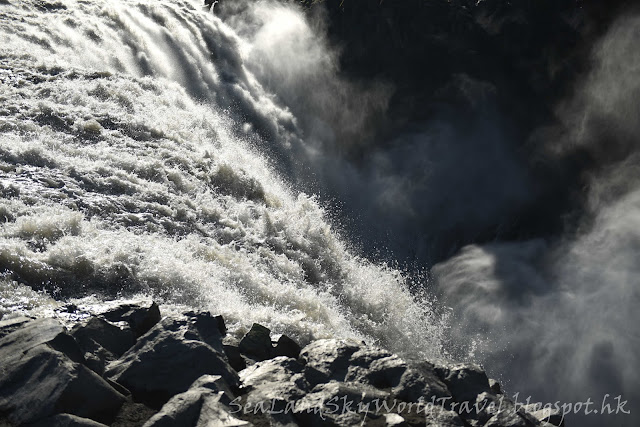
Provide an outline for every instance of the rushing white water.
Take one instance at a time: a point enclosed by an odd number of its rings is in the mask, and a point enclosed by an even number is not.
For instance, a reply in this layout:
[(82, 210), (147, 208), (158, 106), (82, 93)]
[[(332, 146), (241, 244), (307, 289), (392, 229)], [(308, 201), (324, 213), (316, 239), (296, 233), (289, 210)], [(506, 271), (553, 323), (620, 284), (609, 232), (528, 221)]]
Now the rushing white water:
[(281, 107), (244, 65), (240, 47), (244, 42), (215, 16), (203, 10), (198, 0), (153, 1), (0, 1), (0, 268), (5, 272), (0, 285), (0, 316), (23, 312), (45, 313), (69, 298), (79, 304), (139, 294), (220, 313), (240, 332), (256, 321), (305, 341), (312, 338), (335, 336), (373, 340), (408, 356), (441, 356), (445, 319), (435, 314), (430, 300), (413, 297), (401, 272), (369, 262), (351, 253), (313, 197), (296, 193), (274, 171), (288, 166), (275, 163), (293, 142), (302, 143), (293, 114)]

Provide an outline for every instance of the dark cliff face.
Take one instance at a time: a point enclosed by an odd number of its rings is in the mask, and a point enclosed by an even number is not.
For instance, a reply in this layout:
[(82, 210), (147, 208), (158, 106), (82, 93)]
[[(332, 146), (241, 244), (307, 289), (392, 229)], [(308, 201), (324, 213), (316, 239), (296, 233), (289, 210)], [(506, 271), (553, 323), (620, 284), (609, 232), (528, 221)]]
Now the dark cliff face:
[[(442, 260), (467, 243), (554, 236), (562, 231), (571, 215), (582, 210), (584, 175), (626, 155), (622, 153), (610, 159), (582, 150), (574, 150), (551, 156), (556, 141), (544, 130), (559, 127), (556, 111), (559, 103), (573, 95), (590, 69), (592, 46), (621, 12), (631, 7), (630, 1), (603, 2), (590, 0), (451, 0), (301, 0), (303, 6), (338, 51), (341, 74), (352, 81), (378, 82), (394, 88), (384, 117), (374, 119), (366, 134), (347, 136), (349, 143), (339, 144), (341, 153), (357, 170), (371, 170), (371, 152), (383, 153), (384, 158), (403, 156), (393, 153), (412, 151), (415, 156), (439, 156), (440, 169), (428, 173), (440, 187), (446, 181), (446, 195), (433, 196), (433, 186), (415, 191), (410, 195), (416, 215), (409, 229), (421, 236), (418, 242), (407, 244), (406, 231), (392, 227), (376, 231), (366, 224), (358, 239), (377, 247), (386, 243), (399, 259), (421, 263)], [(439, 149), (424, 148), (423, 135), (443, 126), (452, 132)], [(248, 2), (220, 1), (215, 12), (223, 17), (239, 13)], [(422, 172), (406, 165), (406, 159), (394, 165), (395, 174), (405, 180), (415, 180)], [(352, 199), (345, 191), (329, 184), (324, 190), (326, 200)], [(362, 217), (362, 207), (347, 200), (341, 207), (348, 217)], [(486, 212), (470, 218), (459, 210), (472, 205)], [(458, 167), (470, 171), (452, 174), (451, 170)], [(474, 194), (488, 194), (483, 200), (474, 200)], [(467, 157), (474, 159), (474, 165), (464, 165)], [(365, 223), (375, 222), (377, 218), (362, 218)], [(441, 218), (432, 213), (436, 209), (443, 211)], [(428, 240), (429, 249), (418, 249)]]

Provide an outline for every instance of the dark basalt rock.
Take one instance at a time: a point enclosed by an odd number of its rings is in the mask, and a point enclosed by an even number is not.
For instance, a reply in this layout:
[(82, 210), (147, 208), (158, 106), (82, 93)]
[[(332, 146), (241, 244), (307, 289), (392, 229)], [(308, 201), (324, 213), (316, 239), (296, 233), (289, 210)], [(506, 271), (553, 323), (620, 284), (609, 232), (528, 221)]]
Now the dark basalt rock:
[(297, 425), (292, 410), (287, 406), (302, 399), (311, 388), (303, 373), (304, 367), (293, 359), (282, 356), (259, 362), (240, 372), (241, 384), (250, 391), (242, 396), (237, 405), (242, 408), (254, 408), (248, 416), (248, 420), (258, 425)]
[(228, 361), (232, 368), (239, 372), (247, 367), (246, 361), (242, 356), (238, 347), (234, 345), (227, 345), (223, 345), (224, 351)]
[(121, 356), (131, 347), (135, 344), (135, 336), (128, 324), (122, 325), (117, 325), (99, 317), (93, 317), (84, 325), (78, 325), (72, 329), (71, 334), (75, 339), (83, 352), (85, 357), (87, 366), (99, 374), (103, 374), (107, 363), (116, 359)]
[(480, 366), (472, 364), (462, 364), (448, 367), (443, 374), (443, 381), (447, 386), (455, 400), (459, 402), (470, 401), (475, 402), (477, 396), (484, 392), (492, 392), (487, 375)]
[(34, 319), (29, 317), (19, 316), (21, 317), (16, 317), (9, 319), (4, 319), (0, 321), (0, 338), (5, 336), (18, 329)]
[[(161, 315), (154, 307), (126, 303), (74, 326), (71, 335), (58, 320), (18, 318), (0, 322), (0, 399), (0, 424), (48, 426), (175, 426), (315, 426), (334, 425), (476, 427), (510, 427), (549, 426), (546, 421), (559, 423), (558, 413), (543, 413), (532, 407), (517, 407), (502, 394), (498, 383), (489, 380), (481, 367), (471, 364), (436, 365), (427, 361), (407, 362), (386, 350), (351, 340), (325, 339), (312, 342), (301, 350), (294, 341), (283, 335), (273, 347), (269, 329), (256, 323), (238, 344), (233, 334), (227, 335), (224, 320), (207, 312), (190, 312), (163, 319), (135, 341), (133, 328)], [(84, 365), (91, 366), (99, 373), (108, 361), (104, 379)]]
[(188, 390), (173, 397), (162, 407), (160, 411), (145, 423), (145, 427), (200, 426), (204, 427), (214, 425), (233, 427), (250, 426), (251, 424), (246, 421), (240, 420), (231, 415), (229, 405), (234, 397), (228, 386), (220, 376), (205, 375), (194, 382)]
[(292, 339), (285, 335), (281, 335), (277, 342), (275, 347), (272, 352), (274, 357), (281, 356), (285, 356), (293, 358), (298, 358), (301, 351), (301, 347)]
[(161, 318), (159, 308), (157, 304), (154, 301), (148, 308), (138, 304), (124, 304), (108, 311), (102, 314), (104, 318), (112, 322), (126, 321), (130, 326), (136, 337), (140, 337), (154, 326)]
[(270, 330), (264, 326), (254, 323), (249, 331), (240, 342), (238, 347), (241, 353), (247, 354), (250, 357), (254, 358), (259, 361), (266, 360), (272, 356), (273, 348), (270, 336)]
[(137, 343), (120, 359), (111, 363), (104, 375), (125, 386), (132, 392), (135, 399), (148, 404), (153, 407), (161, 407), (170, 397), (187, 390), (196, 379), (205, 374), (220, 374), (233, 389), (239, 386), (237, 375), (225, 359), (221, 339), (214, 343), (213, 336), (220, 336), (216, 325), (215, 332), (208, 329), (204, 335), (198, 326), (203, 326), (199, 319), (188, 318), (188, 320), (180, 319), (164, 319), (146, 334), (138, 339)]
[(84, 360), (76, 343), (60, 323), (53, 319), (38, 319), (27, 323), (21, 328), (0, 339), (0, 356), (2, 375), (0, 375), (0, 411), (11, 423), (20, 424), (35, 422), (59, 413), (66, 413), (99, 421), (109, 421), (125, 401), (125, 397), (119, 393), (104, 380), (79, 362)]

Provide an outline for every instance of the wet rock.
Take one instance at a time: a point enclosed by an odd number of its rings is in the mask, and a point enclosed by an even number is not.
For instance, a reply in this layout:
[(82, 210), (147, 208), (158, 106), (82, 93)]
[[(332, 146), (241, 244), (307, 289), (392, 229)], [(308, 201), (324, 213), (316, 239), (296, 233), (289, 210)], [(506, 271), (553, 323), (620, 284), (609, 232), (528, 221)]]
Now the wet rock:
[(249, 419), (256, 424), (283, 425), (296, 425), (293, 416), (293, 405), (304, 396), (311, 388), (303, 375), (304, 367), (294, 359), (281, 356), (270, 360), (259, 362), (240, 372), (240, 376), (243, 386), (249, 391), (237, 402), (233, 402), (240, 407), (250, 410)]
[(389, 393), (358, 383), (349, 383), (333, 381), (325, 384), (319, 384), (309, 393), (302, 398), (297, 404), (296, 419), (300, 421), (301, 425), (310, 426), (335, 425), (362, 425), (364, 418), (379, 417), (385, 402), (389, 397)]
[(241, 340), (238, 347), (241, 353), (247, 354), (250, 357), (260, 361), (268, 359), (272, 356), (273, 348), (270, 336), (270, 330), (260, 324), (254, 323), (249, 331)]
[(59, 322), (53, 319), (37, 319), (23, 324), (16, 330), (2, 338), (0, 346), (0, 354), (3, 353), (8, 356), (27, 353), (31, 349), (46, 343), (49, 347), (62, 353), (75, 362), (79, 363), (84, 361), (81, 351), (74, 339), (68, 334), (65, 327)]
[(83, 365), (77, 362), (81, 356), (80, 351), (75, 342), (60, 323), (53, 319), (39, 319), (27, 323), (21, 328), (0, 339), (0, 364), (2, 371), (0, 378), (0, 411), (14, 424), (31, 423), (59, 413), (66, 413), (99, 421), (109, 421), (125, 400), (124, 396), (116, 391), (103, 379)]
[(81, 346), (82, 341), (91, 340), (95, 342), (114, 355), (119, 357), (135, 344), (135, 338), (132, 330), (129, 326), (118, 325), (98, 317), (92, 317), (85, 325), (73, 327), (71, 334)]
[(146, 423), (145, 427), (196, 426), (204, 427), (214, 425), (234, 427), (239, 426), (250, 426), (250, 423), (236, 418), (230, 414), (230, 409), (228, 405), (234, 397), (228, 386), (220, 376), (206, 375), (195, 381), (188, 390), (173, 397)]
[(437, 376), (433, 369), (433, 365), (426, 363), (416, 366), (410, 366), (399, 357), (379, 348), (365, 346), (352, 341), (336, 340), (320, 340), (310, 344), (302, 350), (300, 358), (306, 363), (305, 369), (308, 381), (315, 385), (332, 380), (345, 381), (370, 385), (379, 389), (389, 390), (395, 398), (409, 402), (416, 402), (421, 398), (426, 401), (433, 397), (437, 398), (451, 396), (446, 386)]
[(501, 386), (501, 384), (497, 381), (493, 379), (489, 379), (490, 390), (495, 394), (502, 394), (503, 392)]
[(353, 354), (360, 349), (360, 345), (354, 341), (327, 339), (315, 341), (303, 348), (300, 354), (300, 358), (305, 364), (310, 373), (309, 378), (312, 383), (317, 384), (323, 382), (327, 382), (332, 379), (341, 381), (345, 379), (350, 366), (350, 359)]
[(274, 357), (280, 356), (284, 356), (289, 357), (296, 359), (298, 358), (301, 351), (301, 347), (292, 339), (285, 335), (281, 335), (276, 344), (275, 348), (272, 353)]
[(161, 317), (158, 305), (153, 301), (150, 306), (146, 307), (142, 303), (138, 304), (123, 304), (102, 314), (104, 318), (112, 322), (126, 321), (130, 326), (136, 337), (139, 337), (151, 329), (154, 325), (160, 321)]
[(203, 341), (220, 353), (224, 355), (224, 350), (222, 342), (223, 337), (226, 333), (226, 327), (221, 316), (212, 316), (210, 312), (190, 312), (185, 313), (187, 329), (189, 331), (185, 334), (185, 338)]
[(172, 396), (186, 391), (195, 380), (205, 374), (219, 374), (231, 388), (238, 388), (238, 377), (224, 357), (221, 340), (214, 344), (210, 334), (206, 336), (219, 350), (201, 340), (200, 330), (197, 326), (199, 322), (186, 319), (165, 319), (159, 323), (146, 334), (138, 339), (138, 343), (118, 360), (109, 365), (105, 375), (123, 385), (131, 391), (135, 399), (154, 407), (160, 407)]
[(21, 317), (16, 317), (8, 319), (4, 319), (0, 321), (0, 338), (1, 338), (18, 329), (34, 319), (29, 317), (19, 316)]
[(135, 336), (128, 324), (120, 325), (113, 323), (99, 317), (93, 317), (84, 325), (78, 325), (72, 329), (71, 334), (73, 336), (83, 352), (85, 357), (87, 366), (99, 374), (103, 374), (107, 363), (116, 359), (126, 352), (135, 342)]
[(459, 402), (468, 401), (475, 402), (476, 398), (480, 393), (487, 392), (491, 392), (489, 380), (485, 372), (480, 366), (473, 364), (459, 364), (447, 367), (443, 373), (443, 379), (455, 401)]
[(397, 356), (383, 350), (371, 347), (362, 347), (349, 358), (349, 365), (344, 380), (366, 383), (374, 386), (378, 388), (388, 388), (393, 387), (399, 384), (400, 380), (407, 369), (406, 363)]
[(455, 409), (466, 422), (473, 426), (498, 427), (529, 427), (541, 425), (539, 421), (529, 414), (520, 408), (516, 408), (513, 402), (503, 396), (496, 396), (487, 392), (482, 392), (477, 397), (475, 401), (475, 406), (470, 406), (466, 407), (462, 405), (456, 407)]
[(229, 363), (233, 369), (239, 372), (247, 367), (245, 360), (242, 356), (238, 347), (233, 345), (223, 345), (224, 352), (226, 356)]

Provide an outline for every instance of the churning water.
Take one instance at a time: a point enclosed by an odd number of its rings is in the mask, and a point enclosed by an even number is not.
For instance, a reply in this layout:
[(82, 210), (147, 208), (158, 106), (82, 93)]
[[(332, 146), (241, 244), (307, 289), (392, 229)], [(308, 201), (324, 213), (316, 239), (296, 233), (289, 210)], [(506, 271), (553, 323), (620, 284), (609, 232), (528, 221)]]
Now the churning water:
[(246, 42), (215, 16), (203, 10), (198, 0), (154, 1), (0, 1), (0, 266), (5, 273), (0, 282), (0, 314), (23, 312), (45, 313), (69, 298), (79, 304), (135, 295), (148, 295), (170, 304), (180, 304), (220, 313), (241, 331), (256, 321), (304, 341), (321, 337), (352, 337), (376, 342), (406, 355), (441, 356), (444, 318), (435, 314), (430, 300), (412, 295), (403, 273), (383, 265), (374, 265), (351, 252), (327, 219), (327, 214), (313, 197), (295, 190), (281, 178), (284, 154), (295, 144), (303, 144), (294, 115), (277, 100), (242, 62)]

